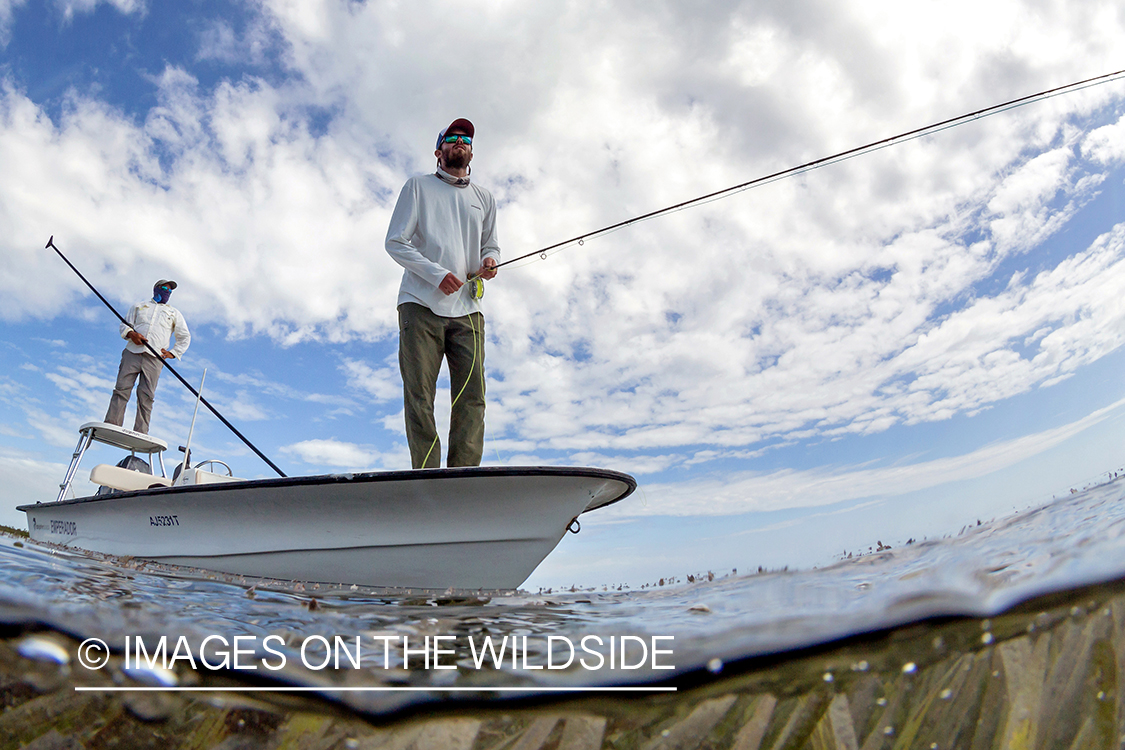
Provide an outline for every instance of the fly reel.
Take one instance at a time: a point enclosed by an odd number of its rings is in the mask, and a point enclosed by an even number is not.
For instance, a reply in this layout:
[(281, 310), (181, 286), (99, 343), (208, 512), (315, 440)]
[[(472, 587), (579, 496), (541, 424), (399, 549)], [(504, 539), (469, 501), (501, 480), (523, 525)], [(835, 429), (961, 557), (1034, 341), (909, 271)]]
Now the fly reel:
[(469, 290), (470, 297), (475, 300), (479, 300), (483, 298), (485, 289), (484, 281), (480, 277), (469, 280), (467, 283)]

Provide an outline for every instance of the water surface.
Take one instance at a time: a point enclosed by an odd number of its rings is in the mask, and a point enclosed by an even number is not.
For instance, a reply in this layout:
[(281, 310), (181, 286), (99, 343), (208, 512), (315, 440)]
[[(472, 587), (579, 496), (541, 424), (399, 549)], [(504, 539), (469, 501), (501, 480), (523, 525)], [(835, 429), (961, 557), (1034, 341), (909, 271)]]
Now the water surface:
[[(524, 591), (407, 591), (253, 579), (52, 548), (6, 536), (1, 539), (0, 619), (5, 623), (4, 670), (11, 713), (57, 718), (26, 724), (21, 743), (49, 733), (90, 741), (94, 734), (134, 727), (131, 741), (206, 715), (231, 727), (214, 737), (253, 735), (266, 745), (305, 727), (296, 716), (339, 730), (330, 747), (359, 746), (452, 746), (450, 737), (470, 737), (465, 747), (497, 747), (515, 741), (527, 747), (816, 747), (932, 746), (989, 747), (1007, 739), (1026, 747), (1098, 746), (1122, 735), (1124, 710), (1117, 686), (1125, 660), (1120, 582), (1125, 578), (1125, 508), (1122, 481), (1113, 481), (1032, 511), (969, 529), (954, 538), (919, 542), (813, 570), (735, 576), (642, 590)], [(183, 657), (164, 670), (154, 661), (126, 663), (125, 642), (154, 644), (161, 636), (191, 652), (219, 662), (223, 644), (248, 643), (240, 669), (193, 668)], [(84, 669), (77, 660), (79, 644), (89, 637), (104, 640), (113, 653), (102, 670)], [(166, 692), (124, 693), (75, 691), (75, 687), (160, 687)], [(361, 644), (335, 669), (323, 644), (351, 646)], [(485, 639), (508, 648), (501, 664), (481, 656)], [(426, 667), (423, 645), (440, 637), (446, 651)], [(1078, 715), (1058, 716), (1059, 692), (1070, 695)], [(234, 692), (182, 693), (184, 687), (235, 688)], [(273, 693), (264, 688), (317, 688), (315, 692)], [(586, 692), (598, 687), (641, 688), (636, 692)], [(62, 726), (59, 713), (88, 718)], [(192, 737), (190, 724), (173, 734)]]

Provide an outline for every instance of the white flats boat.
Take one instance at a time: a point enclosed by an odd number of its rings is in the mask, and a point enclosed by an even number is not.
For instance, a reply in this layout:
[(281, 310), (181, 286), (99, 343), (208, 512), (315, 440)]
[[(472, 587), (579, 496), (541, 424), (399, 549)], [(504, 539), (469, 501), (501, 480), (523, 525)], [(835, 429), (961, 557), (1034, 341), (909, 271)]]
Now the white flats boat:
[[(163, 463), (165, 441), (106, 423), (91, 422), (80, 426), (80, 438), (56, 501), (18, 506), (27, 515), (30, 538), (93, 551), (266, 578), (393, 587), (494, 589), (518, 587), (556, 546), (569, 528), (576, 531), (580, 514), (620, 501), (636, 489), (634, 477), (611, 470), (561, 467), (486, 467), (355, 473), (251, 480), (236, 479), (222, 461), (204, 461), (169, 480)], [(102, 488), (95, 496), (65, 499), (85, 451), (95, 441), (155, 459), (161, 474), (103, 464), (93, 467), (90, 480)]]

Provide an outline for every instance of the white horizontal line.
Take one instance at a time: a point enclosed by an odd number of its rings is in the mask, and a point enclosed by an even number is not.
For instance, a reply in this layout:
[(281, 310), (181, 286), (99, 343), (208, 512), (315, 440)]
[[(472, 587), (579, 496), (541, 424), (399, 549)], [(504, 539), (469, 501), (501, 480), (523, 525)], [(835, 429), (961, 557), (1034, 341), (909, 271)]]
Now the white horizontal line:
[(111, 686), (107, 687), (77, 686), (73, 689), (77, 692), (677, 692), (676, 687), (537, 687), (470, 687), (466, 686), (450, 687), (385, 686), (381, 687), (331, 686), (317, 687), (207, 687), (201, 686), (179, 687), (159, 687), (147, 686), (129, 687)]

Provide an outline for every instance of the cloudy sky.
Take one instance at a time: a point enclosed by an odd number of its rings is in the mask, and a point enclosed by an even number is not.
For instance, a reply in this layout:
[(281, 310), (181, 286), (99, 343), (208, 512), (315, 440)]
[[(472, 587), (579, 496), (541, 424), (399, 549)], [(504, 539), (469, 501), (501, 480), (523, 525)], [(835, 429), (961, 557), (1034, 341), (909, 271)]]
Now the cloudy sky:
[[(24, 526), (15, 504), (53, 498), (82, 422), (103, 418), (122, 345), (114, 318), (45, 244), (49, 237), (122, 313), (163, 277), (180, 282), (171, 300), (190, 321), (194, 342), (178, 369), (196, 383), (207, 367), (206, 396), (289, 475), (406, 467), (394, 302), (401, 273), (382, 248), (388, 220), (403, 180), (432, 169), (436, 131), (461, 115), (477, 124), (473, 178), (497, 196), (500, 245), (509, 259), (611, 223), (993, 104), (1124, 68), (1125, 11), (1114, 0), (929, 2), (459, 2), (0, 0), (0, 523)], [(485, 463), (597, 465), (635, 474), (643, 490), (613, 510), (590, 516), (528, 584), (646, 582), (699, 571), (827, 564), (846, 550), (955, 533), (965, 525), (1052, 500), (1125, 464), (1125, 79), (1116, 78), (637, 225), (504, 268), (486, 292), (489, 400)], [(242, 477), (273, 473), (210, 415), (193, 436), (196, 454), (226, 458)], [(158, 393), (151, 432), (182, 444), (192, 415), (191, 395), (166, 374)]]

